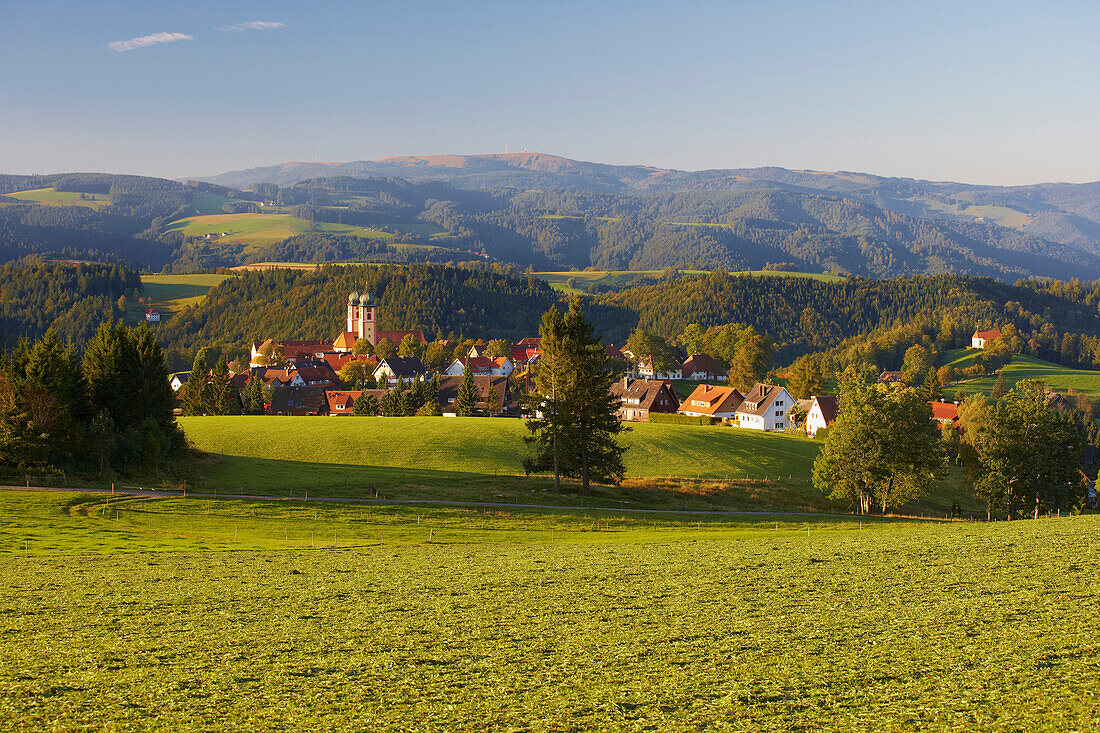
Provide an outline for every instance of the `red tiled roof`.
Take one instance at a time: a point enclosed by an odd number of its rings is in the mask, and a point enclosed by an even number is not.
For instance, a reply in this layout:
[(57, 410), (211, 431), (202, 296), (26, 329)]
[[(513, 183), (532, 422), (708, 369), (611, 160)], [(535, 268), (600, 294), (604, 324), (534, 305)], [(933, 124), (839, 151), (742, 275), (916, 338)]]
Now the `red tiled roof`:
[(956, 404), (934, 401), (929, 403), (932, 409), (934, 419), (941, 422), (953, 422), (958, 420), (958, 409)]
[(988, 330), (984, 331), (976, 331), (973, 337), (988, 340), (993, 340), (1001, 337), (1002, 333), (998, 330)]
[(737, 411), (744, 399), (740, 391), (732, 387), (703, 384), (699, 384), (695, 389), (680, 405), (680, 411), (712, 415), (719, 413)]

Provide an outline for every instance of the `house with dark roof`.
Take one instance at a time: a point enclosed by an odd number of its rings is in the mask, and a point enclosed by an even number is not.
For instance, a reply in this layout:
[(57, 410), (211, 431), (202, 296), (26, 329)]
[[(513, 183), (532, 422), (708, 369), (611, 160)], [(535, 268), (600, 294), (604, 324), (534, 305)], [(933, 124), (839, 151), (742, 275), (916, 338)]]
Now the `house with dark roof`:
[(268, 412), (273, 415), (315, 415), (322, 414), (327, 410), (326, 389), (322, 386), (301, 386), (299, 387), (288, 387), (274, 390), (271, 405)]
[(682, 364), (682, 375), (684, 379), (695, 381), (727, 381), (726, 370), (712, 357), (706, 354), (696, 354), (689, 357)]
[(379, 384), (388, 384), (392, 386), (397, 386), (423, 380), (427, 369), (418, 357), (395, 357), (381, 359), (374, 371), (373, 375)]
[(787, 426), (786, 412), (794, 405), (794, 400), (785, 388), (779, 385), (758, 384), (748, 393), (735, 413), (739, 426), (743, 428), (767, 431), (778, 430), (785, 430)]
[[(491, 415), (498, 415), (505, 412), (513, 412), (515, 405), (511, 397), (508, 380), (505, 376), (480, 375), (472, 377), (478, 397), (476, 407), (478, 411)], [(455, 414), (455, 404), (462, 382), (462, 376), (447, 375), (439, 378), (438, 399), (442, 414), (450, 417)]]
[(816, 437), (819, 430), (829, 427), (834, 423), (839, 413), (839, 402), (838, 397), (831, 395), (812, 396), (811, 405), (807, 410), (805, 427), (807, 435), (811, 437)]
[(662, 380), (629, 379), (625, 377), (612, 384), (610, 393), (619, 400), (618, 418), (622, 421), (648, 422), (651, 413), (675, 413), (679, 407), (679, 401), (669, 382)]

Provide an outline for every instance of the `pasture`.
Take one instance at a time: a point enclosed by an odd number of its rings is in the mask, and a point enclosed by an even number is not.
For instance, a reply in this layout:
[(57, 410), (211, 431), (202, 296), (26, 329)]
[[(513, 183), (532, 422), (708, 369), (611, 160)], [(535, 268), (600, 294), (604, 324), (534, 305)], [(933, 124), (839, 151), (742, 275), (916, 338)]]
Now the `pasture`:
[[(1009, 364), (1002, 368), (1006, 384), (1010, 389), (1019, 381), (1029, 379), (1040, 380), (1055, 390), (1064, 394), (1072, 390), (1085, 394), (1092, 398), (1100, 397), (1100, 371), (1082, 370), (1058, 365), (1028, 356), (1016, 355)], [(991, 394), (998, 376), (994, 375), (979, 379), (950, 385), (944, 388), (944, 392), (952, 397), (961, 390), (968, 394)], [(948, 356), (954, 358), (947, 362), (957, 368), (963, 368), (971, 364), (974, 358), (981, 351), (974, 349), (951, 351)]]
[[(153, 299), (152, 307), (161, 312), (163, 320), (187, 306), (196, 306), (202, 301), (209, 289), (221, 283), (228, 276), (216, 274), (186, 274), (184, 275), (142, 275), (141, 279), (145, 296)], [(143, 322), (146, 306), (138, 303), (131, 303), (128, 308), (127, 318), (136, 322)]]
[(84, 198), (81, 198), (82, 194), (78, 192), (57, 192), (52, 187), (5, 194), (3, 195), (31, 203), (49, 206), (83, 206), (98, 210), (110, 206), (112, 202), (111, 196), (107, 194), (83, 194)]
[(167, 225), (165, 231), (178, 231), (187, 236), (219, 235), (215, 241), (232, 241), (256, 246), (274, 243), (296, 235), (311, 232), (322, 232), (352, 235), (370, 239), (389, 241), (394, 238), (393, 234), (357, 226), (318, 222), (312, 222), (282, 213), (268, 213), (254, 214), (245, 213), (241, 214), (217, 214), (184, 218)]
[(612, 514), (500, 511), (183, 500), (122, 500), (107, 509), (103, 495), (0, 493), (0, 686), (5, 726), (14, 729), (196, 729), (453, 730), (1054, 731), (1091, 729), (1100, 715), (1097, 610), (1100, 521), (1093, 516), (1006, 523), (934, 523), (785, 518), (624, 517)]
[[(506, 503), (669, 508), (822, 511), (850, 511), (846, 504), (833, 501), (811, 486), (810, 473), (821, 443), (803, 437), (716, 426), (633, 423), (623, 437), (627, 478), (619, 487), (594, 487), (592, 496), (579, 496), (579, 486), (566, 482), (562, 494), (554, 493), (548, 476), (525, 477), (521, 462), (528, 449), (522, 440), (528, 433), (522, 420), (499, 418), (397, 418), (226, 416), (181, 418), (179, 422), (191, 444), (208, 455), (200, 461), (190, 487), (192, 491), (272, 495), (281, 497), (326, 496), (364, 497), (376, 491), (387, 498), (501, 501)], [(959, 494), (957, 476), (907, 511), (943, 514), (958, 499), (966, 511), (978, 511), (972, 500)]]

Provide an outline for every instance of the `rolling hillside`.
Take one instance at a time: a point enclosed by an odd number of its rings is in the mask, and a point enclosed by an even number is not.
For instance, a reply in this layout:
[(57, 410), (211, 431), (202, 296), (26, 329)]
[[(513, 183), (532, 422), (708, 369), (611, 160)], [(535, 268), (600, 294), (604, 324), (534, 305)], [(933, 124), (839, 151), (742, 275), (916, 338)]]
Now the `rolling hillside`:
[[(1066, 367), (1026, 355), (1016, 355), (1009, 364), (1002, 368), (1006, 385), (1010, 390), (1017, 382), (1027, 379), (1040, 380), (1055, 390), (1064, 394), (1068, 393), (1072, 390), (1087, 395), (1092, 398), (1100, 397), (1100, 371), (1085, 370)], [(980, 379), (962, 382), (944, 388), (945, 395), (952, 397), (960, 391), (970, 394), (990, 394), (997, 380), (997, 376), (988, 376)], [(966, 349), (954, 353), (955, 358), (947, 362), (958, 369), (968, 366), (979, 351), (974, 349)]]

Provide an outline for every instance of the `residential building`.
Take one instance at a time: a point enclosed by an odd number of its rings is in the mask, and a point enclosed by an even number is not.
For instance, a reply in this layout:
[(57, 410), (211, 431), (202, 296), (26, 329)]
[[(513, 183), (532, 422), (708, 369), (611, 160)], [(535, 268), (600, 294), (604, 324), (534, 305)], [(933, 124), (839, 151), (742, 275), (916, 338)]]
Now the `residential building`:
[(174, 392), (178, 392), (187, 382), (190, 376), (190, 372), (179, 372), (171, 375), (169, 381), (171, 387)]
[(635, 375), (643, 379), (664, 380), (678, 380), (683, 379), (683, 372), (679, 362), (674, 361), (673, 365), (662, 371), (655, 370), (651, 362), (646, 361), (638, 365), (635, 370)]
[[(497, 376), (483, 375), (473, 377), (474, 384), (478, 397), (476, 408), (480, 412), (495, 415), (514, 410), (515, 406), (511, 398), (507, 376)], [(450, 375), (441, 377), (439, 381), (438, 398), (441, 411), (444, 416), (455, 416), (455, 404), (462, 382), (463, 376)]]
[(322, 414), (327, 409), (326, 390), (323, 386), (301, 386), (274, 389), (269, 414), (276, 415), (315, 415)]
[(681, 367), (683, 379), (695, 381), (727, 381), (726, 371), (714, 358), (706, 354), (694, 354), (684, 361)]
[(659, 380), (629, 379), (625, 377), (611, 385), (611, 394), (619, 399), (618, 418), (625, 421), (648, 422), (651, 413), (675, 413), (679, 407), (679, 401), (675, 394), (670, 382)]
[(391, 386), (397, 386), (423, 380), (427, 369), (418, 357), (390, 357), (380, 360), (373, 374), (379, 384), (387, 384)]
[(156, 310), (152, 308), (147, 310), (145, 316), (145, 320), (150, 323), (159, 323), (161, 319), (161, 314)]
[(767, 431), (787, 429), (786, 413), (795, 402), (785, 387), (758, 383), (746, 396), (736, 413), (739, 427)]
[(972, 348), (981, 349), (985, 349), (988, 343), (996, 339), (1001, 338), (1002, 334), (999, 330), (986, 330), (984, 331), (976, 331), (972, 337)]
[(374, 389), (376, 390), (327, 390), (325, 393), (328, 415), (354, 415), (354, 405), (356, 401), (366, 395), (373, 395), (380, 410), (381, 402), (387, 390)]
[(805, 425), (807, 436), (816, 437), (819, 430), (830, 427), (835, 421), (839, 412), (839, 402), (837, 397), (832, 395), (812, 396), (811, 405), (807, 411), (807, 416)]
[(514, 370), (513, 361), (508, 357), (501, 357), (491, 358), (483, 356), (477, 356), (464, 359), (455, 359), (442, 373), (449, 376), (460, 376), (464, 373), (465, 365), (468, 361), (472, 372), (475, 376), (510, 376)]
[(878, 378), (878, 382), (888, 384), (894, 383), (902, 381), (903, 372), (899, 371), (883, 371)]
[(932, 409), (933, 417), (940, 425), (950, 425), (957, 428), (959, 416), (957, 404), (937, 401), (932, 401), (928, 403)]
[(679, 412), (687, 416), (733, 419), (744, 398), (740, 391), (732, 387), (707, 384), (700, 384), (695, 389), (680, 405)]

